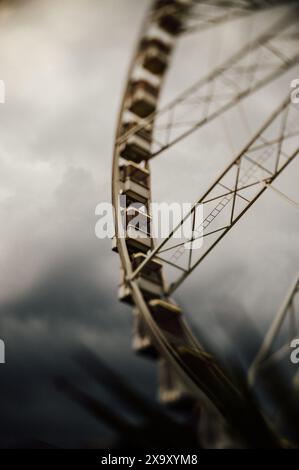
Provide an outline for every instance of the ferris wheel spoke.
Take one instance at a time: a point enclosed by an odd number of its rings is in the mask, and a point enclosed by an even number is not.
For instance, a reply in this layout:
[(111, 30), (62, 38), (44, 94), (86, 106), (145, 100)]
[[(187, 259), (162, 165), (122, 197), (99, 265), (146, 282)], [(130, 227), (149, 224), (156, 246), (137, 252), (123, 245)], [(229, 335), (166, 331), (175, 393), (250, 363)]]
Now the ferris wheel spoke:
[(289, 343), (285, 345), (277, 351), (272, 352), (272, 347), (275, 340), (282, 328), (287, 317), (289, 317), (291, 325), (290, 336), (290, 340), (295, 339), (297, 331), (296, 333), (295, 314), (295, 309), (294, 304), (295, 298), (299, 292), (299, 273), (298, 273), (287, 294), (265, 337), (263, 342), (248, 371), (248, 380), (251, 385), (253, 385), (260, 367), (265, 365), (271, 361), (277, 361), (281, 356), (281, 354), (289, 353), (290, 349), (290, 345)]
[(299, 40), (299, 28), (296, 16), (288, 14), (265, 34), (243, 48), (227, 61), (207, 76), (199, 81), (162, 109), (154, 113), (124, 134), (118, 140), (118, 146), (122, 145), (135, 134), (140, 132), (144, 129), (154, 128), (153, 143), (151, 154), (152, 158), (180, 142), (208, 123), (217, 118), (255, 92), (270, 83), (299, 62), (298, 44)]
[(282, 5), (295, 3), (295, 0), (284, 1), (280, 0), (267, 1), (263, 0), (252, 2), (251, 0), (226, 2), (216, 1), (199, 1), (193, 0), (191, 9), (182, 31), (183, 34), (200, 33), (214, 26), (218, 26), (231, 21), (240, 19), (261, 11), (278, 7)]
[[(228, 408), (237, 420), (243, 414), (236, 411), (236, 402), (242, 409), (243, 404), (234, 386), (221, 370), (211, 355), (207, 354), (194, 337), (183, 318), (182, 311), (169, 296), (193, 271), (247, 211), (274, 180), (298, 154), (298, 113), (294, 118), (289, 99), (274, 113), (256, 135), (184, 217), (180, 225), (191, 222), (192, 230), (178, 240), (174, 229), (164, 241), (156, 240), (152, 225), (151, 206), (151, 177), (149, 160), (191, 135), (206, 124), (220, 117), (224, 120), (226, 111), (238, 104), (247, 132), (250, 127), (242, 106), (244, 99), (283, 74), (299, 62), (298, 44), (299, 30), (296, 10), (244, 47), (205, 77), (199, 80), (160, 110), (158, 104), (166, 73), (170, 65), (172, 53), (178, 38), (197, 27), (203, 30), (264, 9), (297, 2), (276, 0), (189, 0), (155, 0), (145, 20), (136, 51), (132, 61), (119, 116), (114, 152), (112, 180), (112, 196), (115, 213), (115, 235), (112, 249), (119, 254), (121, 262), (121, 279), (119, 299), (134, 307), (133, 348), (135, 352), (154, 359), (168, 361), (176, 376), (192, 396), (201, 402), (203, 393), (224, 415)], [(139, 238), (132, 222), (123, 225), (122, 213), (127, 211), (127, 206), (121, 207), (120, 195), (128, 195), (129, 203), (143, 201), (146, 209), (139, 229), (143, 236)], [(168, 384), (160, 379), (160, 385), (164, 387), (161, 396), (173, 402), (181, 397), (181, 388), (172, 377)], [(176, 274), (169, 287), (166, 276), (168, 269)], [(273, 121), (279, 121), (278, 128), (271, 129)], [(203, 242), (202, 248), (197, 249), (198, 242)], [(204, 218), (198, 207), (204, 208)]]
[[(189, 213), (185, 215), (165, 240), (152, 251), (133, 274), (131, 279), (134, 279), (150, 260), (163, 254), (163, 261), (184, 272), (172, 283), (168, 291), (168, 295), (174, 292), (239, 220), (267, 188), (298, 155), (299, 151), (298, 139), (299, 135), (299, 126), (296, 120), (298, 111), (288, 96), (281, 106), (276, 110), (250, 142), (223, 172), (220, 176), (201, 198), (196, 201)], [(192, 223), (192, 236), (174, 244), (179, 229)], [(196, 211), (200, 205), (207, 208), (207, 213), (201, 221), (196, 224)], [(209, 237), (211, 241), (207, 246), (199, 249), (193, 247), (196, 241)], [(285, 145), (284, 137), (292, 135), (292, 144)], [(196, 259), (190, 264), (191, 257)], [(279, 135), (277, 136), (277, 126)]]

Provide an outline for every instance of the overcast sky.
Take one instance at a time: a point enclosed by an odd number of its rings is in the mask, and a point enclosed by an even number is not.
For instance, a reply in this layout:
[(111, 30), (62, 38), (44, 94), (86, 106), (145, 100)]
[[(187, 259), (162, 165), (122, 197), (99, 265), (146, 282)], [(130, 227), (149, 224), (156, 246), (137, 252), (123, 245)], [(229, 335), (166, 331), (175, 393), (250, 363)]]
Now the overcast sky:
[[(81, 343), (88, 344), (109, 364), (123, 373), (129, 382), (151, 396), (155, 395), (154, 367), (133, 356), (130, 349), (130, 310), (117, 302), (117, 287), (119, 280), (119, 259), (110, 252), (110, 240), (99, 241), (94, 235), (95, 207), (99, 201), (110, 201), (112, 151), (116, 122), (127, 70), (142, 19), (149, 2), (145, 0), (29, 0), (3, 3), (0, 9), (0, 77), (6, 83), (6, 103), (0, 105), (0, 215), (1, 219), (0, 256), (0, 336), (6, 343), (7, 364), (0, 367), (0, 438), (3, 444), (28, 436), (68, 445), (97, 436), (99, 427), (75, 405), (71, 404), (54, 389), (51, 379), (62, 374), (77, 380), (76, 366), (71, 361), (72, 354)], [(209, 330), (210, 340), (229, 348), (235, 339), (234, 329), (249, 317), (263, 331), (278, 307), (299, 266), (298, 237), (299, 222), (298, 210), (270, 192), (265, 194), (180, 290), (176, 295), (199, 332)], [(219, 123), (197, 134), (180, 147), (153, 164), (154, 199), (192, 201), (201, 194), (250, 135), (250, 131), (240, 127), (237, 111), (225, 116), (232, 142), (228, 145)], [(161, 100), (167, 101), (220, 61), (281, 15), (279, 11), (276, 16), (264, 15), (258, 21), (240, 22), (201, 36), (193, 36), (181, 42)], [(298, 67), (246, 104), (252, 132), (286, 95), (291, 79), (299, 76)], [(298, 201), (298, 161), (276, 181), (276, 186)]]

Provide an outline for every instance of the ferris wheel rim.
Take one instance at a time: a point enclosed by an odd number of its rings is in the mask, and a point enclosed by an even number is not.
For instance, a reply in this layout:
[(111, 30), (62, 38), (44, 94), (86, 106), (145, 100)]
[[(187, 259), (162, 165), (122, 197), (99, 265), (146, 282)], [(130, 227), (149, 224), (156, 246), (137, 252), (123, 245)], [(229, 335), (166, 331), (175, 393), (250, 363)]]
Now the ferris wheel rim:
[[(112, 200), (114, 209), (115, 227), (116, 242), (122, 266), (125, 272), (126, 282), (130, 285), (134, 302), (145, 320), (150, 331), (156, 346), (160, 354), (170, 360), (176, 371), (183, 381), (187, 383), (193, 394), (200, 400), (206, 399), (207, 395), (202, 389), (194, 377), (190, 377), (188, 371), (178, 356), (156, 324), (151, 315), (150, 309), (146, 300), (135, 279), (132, 277), (134, 273), (127, 246), (124, 237), (120, 236), (122, 231), (122, 226), (119, 201), (120, 187), (120, 174), (119, 170), (120, 164), (120, 158), (117, 144), (121, 135), (121, 129), (123, 122), (123, 116), (125, 109), (125, 103), (132, 75), (140, 45), (147, 29), (150, 25), (150, 17), (147, 17), (144, 22), (133, 59), (129, 68), (127, 82), (119, 115), (115, 140), (112, 171)], [(195, 338), (184, 320), (183, 321), (184, 327), (191, 343), (200, 350), (204, 351), (201, 346)], [(215, 404), (214, 400), (210, 401), (208, 395), (208, 400), (213, 407)], [(174, 38), (174, 44), (176, 44), (178, 37)], [(161, 86), (163, 88), (163, 79)]]

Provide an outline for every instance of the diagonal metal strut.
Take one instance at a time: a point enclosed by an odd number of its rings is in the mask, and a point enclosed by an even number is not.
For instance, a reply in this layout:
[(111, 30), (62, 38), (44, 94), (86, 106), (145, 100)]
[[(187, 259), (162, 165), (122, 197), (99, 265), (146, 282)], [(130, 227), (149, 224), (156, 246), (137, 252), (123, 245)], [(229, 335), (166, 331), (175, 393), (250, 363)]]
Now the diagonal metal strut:
[[(176, 281), (172, 283), (167, 294), (173, 293), (180, 285), (238, 221), (269, 186), (299, 153), (298, 138), (288, 150), (283, 150), (284, 135), (289, 135), (291, 131), (294, 135), (299, 138), (299, 110), (290, 100), (289, 95), (236, 158), (230, 163), (202, 197), (195, 202), (190, 210), (159, 245), (153, 250), (133, 273), (130, 279), (135, 279), (148, 262), (156, 256), (162, 261), (176, 267), (183, 272)], [(194, 263), (190, 263), (190, 252), (189, 254), (187, 267), (183, 268), (178, 262), (181, 255), (186, 252), (185, 245), (191, 243), (191, 252), (193, 242), (198, 238), (211, 236), (217, 237), (204, 252), (200, 250), (200, 254)], [(193, 230), (192, 237), (182, 243), (171, 246), (166, 245), (174, 240), (174, 236), (178, 229), (191, 217)], [(202, 222), (197, 227), (195, 222), (196, 210), (200, 204), (211, 204), (215, 204)], [(267, 140), (265, 136), (272, 129), (276, 130), (277, 119), (282, 123), (278, 138), (270, 139), (265, 147)], [(218, 217), (229, 208), (226, 218), (222, 227), (212, 227)], [(243, 196), (243, 191), (254, 191), (245, 197), (239, 198), (244, 206), (240, 209), (236, 207), (237, 196)], [(229, 176), (234, 178), (234, 186), (227, 191), (227, 184), (223, 184)], [(164, 259), (161, 255), (167, 252), (172, 255), (170, 259)], [(221, 189), (223, 191), (214, 196), (215, 190)], [(294, 122), (297, 127), (296, 132), (292, 129)], [(269, 163), (274, 165), (270, 171)], [(248, 162), (248, 154), (252, 155)], [(293, 112), (297, 118), (294, 120)], [(263, 142), (263, 146), (258, 145)]]

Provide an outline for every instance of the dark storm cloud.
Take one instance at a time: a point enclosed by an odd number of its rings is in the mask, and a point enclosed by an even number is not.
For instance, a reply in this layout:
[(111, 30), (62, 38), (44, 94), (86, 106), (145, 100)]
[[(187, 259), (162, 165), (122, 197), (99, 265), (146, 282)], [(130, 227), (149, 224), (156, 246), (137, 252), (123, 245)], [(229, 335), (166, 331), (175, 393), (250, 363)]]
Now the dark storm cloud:
[[(110, 167), (114, 127), (123, 81), (120, 76), (127, 63), (135, 34), (128, 26), (132, 10), (142, 13), (139, 2), (65, 1), (32, 2), (9, 3), (0, 11), (1, 31), (1, 72), (7, 88), (7, 103), (0, 109), (1, 131), (0, 159), (1, 167), (0, 214), (5, 223), (1, 228), (0, 337), (5, 340), (7, 363), (1, 368), (0, 405), (1, 413), (0, 446), (13, 445), (32, 439), (39, 439), (57, 445), (73, 445), (102, 437), (103, 428), (54, 387), (54, 378), (64, 377), (89, 389), (88, 379), (81, 374), (73, 360), (74, 354), (83, 343), (94, 349), (104, 361), (123, 374), (135, 387), (135, 377), (139, 376), (137, 388), (146, 385), (145, 394), (154, 395), (153, 370), (134, 357), (130, 347), (131, 325), (130, 309), (117, 303), (117, 285), (119, 281), (119, 261), (111, 255), (110, 240), (97, 240), (94, 233), (96, 220), (94, 212), (98, 202), (110, 200)], [(96, 396), (104, 396), (108, 404), (112, 400), (100, 387), (93, 391)], [(111, 37), (111, 23), (115, 32)]]
[(86, 266), (82, 259), (72, 258), (45, 275), (38, 285), (17, 300), (0, 305), (0, 331), (6, 345), (6, 365), (1, 368), (0, 404), (1, 402), (0, 446), (12, 445), (17, 442), (25, 444), (29, 439), (39, 439), (57, 446), (73, 446), (76, 442), (82, 445), (90, 439), (102, 439), (103, 433), (107, 434), (107, 429), (92, 419), (54, 387), (54, 380), (62, 377), (101, 398), (106, 400), (107, 406), (112, 403), (115, 409), (116, 404), (103, 389), (92, 387), (89, 380), (80, 370), (73, 358), (82, 345), (90, 347), (118, 372), (134, 384), (134, 377), (139, 376), (137, 388), (141, 381), (143, 386), (147, 385), (147, 393), (153, 392), (153, 387), (149, 381), (150, 370), (144, 375), (140, 362), (133, 359), (129, 346), (131, 325), (129, 312), (125, 313), (114, 298), (98, 284), (92, 281), (90, 274), (90, 266)]

